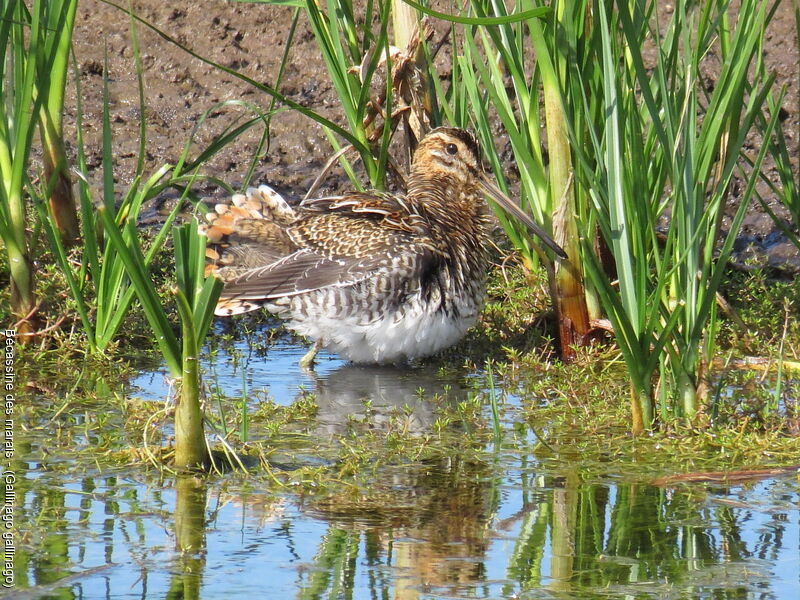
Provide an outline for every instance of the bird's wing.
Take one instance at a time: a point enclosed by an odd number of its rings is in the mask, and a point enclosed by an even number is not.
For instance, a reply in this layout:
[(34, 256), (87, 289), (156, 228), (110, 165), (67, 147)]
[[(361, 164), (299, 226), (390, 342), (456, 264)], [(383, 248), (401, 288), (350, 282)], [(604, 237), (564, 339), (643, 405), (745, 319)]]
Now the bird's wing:
[(297, 211), (295, 221), (284, 229), (272, 223), (240, 217), (232, 228), (239, 244), (225, 248), (223, 256), (217, 262), (217, 274), (225, 283), (216, 314), (232, 314), (257, 309), (264, 301), (306, 293), (331, 286), (345, 287), (364, 281), (382, 269), (392, 268), (414, 272), (432, 260), (435, 252), (425, 244), (426, 236), (420, 235), (426, 226), (420, 217), (408, 211), (403, 199), (384, 194), (372, 193), (306, 200)]
[(391, 255), (426, 238), (401, 229), (389, 226), (381, 219), (366, 218), (362, 215), (356, 215), (352, 213), (326, 212), (306, 214), (294, 225), (285, 231), (298, 248), (307, 249), (327, 258), (345, 259), (352, 258), (358, 259), (374, 256)]
[(371, 257), (361, 258), (347, 257), (329, 258), (307, 249), (303, 249), (269, 264), (248, 268), (229, 267), (220, 270), (220, 276), (225, 282), (225, 288), (222, 293), (222, 299), (265, 300), (301, 294), (330, 286), (345, 286), (354, 284), (365, 279), (389, 257)]
[(375, 221), (379, 221), (384, 228), (412, 233), (422, 234), (427, 233), (427, 224), (424, 219), (413, 210), (403, 196), (374, 191), (367, 193), (353, 192), (343, 196), (336, 196), (308, 199), (303, 201), (299, 207), (309, 218), (316, 214), (322, 213)]

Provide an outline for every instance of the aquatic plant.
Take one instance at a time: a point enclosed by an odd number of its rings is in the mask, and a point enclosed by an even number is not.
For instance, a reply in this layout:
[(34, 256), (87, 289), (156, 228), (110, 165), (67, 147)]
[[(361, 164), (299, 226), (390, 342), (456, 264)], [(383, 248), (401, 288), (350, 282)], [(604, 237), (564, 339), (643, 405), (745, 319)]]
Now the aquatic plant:
[[(637, 432), (653, 426), (655, 394), (659, 393), (661, 418), (696, 415), (706, 395), (705, 375), (714, 350), (717, 289), (753, 190), (753, 177), (743, 193), (733, 223), (722, 240), (722, 216), (729, 198), (729, 186), (748, 131), (759, 117), (771, 82), (759, 68), (751, 82), (747, 69), (758, 63), (764, 28), (770, 16), (765, 2), (743, 2), (732, 28), (726, 2), (677, 3), (665, 28), (661, 27), (653, 2), (552, 2), (544, 19), (524, 19), (507, 13), (503, 3), (475, 1), (470, 6), (479, 17), (507, 17), (514, 22), (488, 28), (485, 22), (465, 31), (460, 69), (478, 128), (491, 153), (492, 134), (487, 106), (493, 107), (509, 137), (520, 172), (521, 195), (539, 218), (553, 217), (554, 236), (567, 250), (571, 259), (556, 266), (552, 287), (554, 302), (559, 311), (562, 356), (570, 357), (569, 344), (589, 340), (591, 319), (607, 314), (632, 379), (632, 428)], [(703, 60), (712, 49), (719, 53), (721, 73), (712, 91), (702, 89)], [(545, 171), (539, 128), (541, 103), (545, 109), (549, 162)], [(657, 51), (652, 75), (645, 64), (643, 47), (655, 43)], [(530, 257), (531, 249), (511, 228), (511, 238), (524, 256)], [(670, 216), (665, 244), (658, 238), (656, 227), (665, 216)], [(518, 6), (518, 12), (540, 5), (533, 2)], [(758, 173), (764, 149), (751, 168)], [(489, 156), (500, 178), (500, 161)], [(584, 290), (583, 269), (592, 285)], [(536, 54), (533, 60), (526, 40), (528, 36)]]
[[(762, 173), (761, 177), (771, 194), (779, 200), (787, 210), (790, 217), (789, 223), (776, 214), (769, 202), (756, 190), (757, 197), (764, 211), (772, 217), (774, 222), (790, 242), (800, 249), (800, 238), (797, 233), (800, 226), (800, 174), (792, 163), (792, 155), (796, 156), (800, 150), (800, 143), (791, 149), (788, 140), (792, 138), (791, 133), (788, 137), (782, 127), (775, 127), (771, 136), (766, 134), (770, 122), (765, 118), (760, 118), (757, 124), (763, 139), (768, 146), (769, 154), (773, 161), (777, 177), (777, 181), (767, 173)], [(769, 114), (777, 114), (781, 109), (788, 87), (785, 83), (777, 94), (770, 93), (767, 99)], [(793, 0), (792, 5), (795, 21), (795, 42), (800, 52), (800, 0)], [(795, 131), (795, 138), (800, 131)]]
[(128, 275), (171, 374), (178, 382), (178, 394), (176, 399), (175, 428), (176, 443), (175, 466), (181, 469), (201, 468), (208, 464), (208, 452), (203, 431), (203, 418), (200, 404), (201, 388), (199, 353), (213, 317), (214, 308), (222, 288), (222, 282), (212, 276), (205, 277), (205, 237), (199, 234), (197, 219), (174, 229), (175, 265), (177, 282), (171, 291), (175, 298), (181, 325), (181, 337), (179, 341), (172, 329), (166, 308), (160, 300), (135, 231), (135, 223), (128, 220), (121, 228), (104, 206), (99, 211), (108, 235), (109, 243), (115, 247)]
[[(697, 6), (678, 2), (665, 30), (651, 29), (651, 5), (629, 7), (620, 2), (615, 12), (606, 7), (596, 12), (598, 62), (604, 85), (593, 94), (602, 109), (603, 121), (590, 123), (591, 155), (581, 154), (577, 175), (591, 191), (592, 214), (612, 255), (618, 282), (612, 284), (589, 239), (583, 239), (585, 264), (609, 319), (631, 375), (633, 428), (635, 432), (652, 426), (657, 391), (660, 417), (694, 417), (707, 398), (706, 375), (714, 354), (717, 325), (716, 296), (735, 240), (751, 198), (756, 176), (748, 181), (727, 231), (723, 231), (723, 216), (731, 199), (730, 186), (746, 137), (762, 109), (772, 78), (749, 81), (748, 69), (760, 60), (764, 31), (769, 15), (766, 1), (743, 1), (732, 28), (724, 1)], [(712, 90), (702, 88), (703, 58), (714, 49), (720, 56), (720, 73)], [(658, 44), (654, 73), (646, 68), (642, 47), (649, 38)], [(663, 244), (657, 233), (656, 226), (663, 217), (670, 216)], [(763, 147), (752, 168), (758, 173), (766, 151)], [(619, 56), (625, 56), (623, 71), (620, 75)]]
[[(574, 68), (575, 49), (586, 34), (586, 3), (555, 2), (549, 9), (534, 2), (522, 3), (511, 16), (502, 2), (477, 0), (470, 4), (478, 17), (515, 18), (510, 22), (488, 27), (484, 23), (467, 27), (461, 40), (464, 50), (461, 72), (472, 100), (472, 115), (488, 153), (497, 178), (505, 183), (506, 175), (494, 148), (489, 106), (493, 107), (507, 134), (519, 169), (521, 203), (532, 211), (539, 222), (551, 224), (554, 237), (567, 251), (569, 259), (556, 261), (531, 244), (523, 228), (512, 219), (502, 223), (527, 265), (535, 266), (540, 254), (551, 273), (551, 294), (557, 317), (561, 358), (568, 361), (574, 358), (574, 346), (589, 343), (592, 320), (600, 316), (596, 300), (585, 287), (579, 247), (579, 232), (585, 227), (586, 191), (575, 182), (569, 130), (585, 119), (583, 105), (575, 102), (568, 93), (578, 73)], [(542, 121), (546, 123), (548, 153), (545, 159), (540, 131)], [(537, 18), (522, 18), (524, 11), (538, 10), (542, 14)], [(506, 74), (511, 78), (512, 86), (506, 85)], [(536, 59), (528, 46), (530, 38)]]
[[(135, 227), (121, 231), (129, 245), (134, 237), (145, 235), (136, 228), (143, 205), (168, 188), (174, 188), (181, 196), (155, 234), (148, 237), (144, 254), (144, 267), (149, 269), (167, 241), (180, 211), (185, 208), (187, 199), (194, 199), (191, 186), (199, 180), (213, 183), (232, 191), (224, 182), (198, 172), (213, 156), (254, 126), (264, 121), (265, 113), (238, 101), (219, 103), (202, 115), (175, 165), (163, 164), (148, 175), (144, 172), (147, 141), (145, 86), (135, 22), (131, 21), (131, 40), (139, 93), (138, 102), (139, 126), (138, 155), (130, 187), (120, 191), (115, 184), (114, 147), (115, 140), (111, 122), (109, 79), (107, 60), (103, 72), (102, 132), (101, 165), (102, 181), (100, 198), (95, 197), (89, 179), (84, 131), (80, 70), (74, 64), (74, 83), (76, 90), (76, 140), (77, 160), (73, 169), (77, 176), (83, 234), (79, 259), (71, 255), (59, 228), (57, 216), (48, 202), (48, 188), (32, 184), (29, 189), (38, 213), (40, 223), (49, 240), (52, 253), (67, 283), (80, 323), (86, 346), (90, 353), (103, 354), (115, 339), (131, 307), (135, 294), (117, 247), (104, 241), (105, 225), (96, 207), (101, 205), (119, 226), (129, 221)], [(229, 126), (213, 137), (205, 147), (196, 149), (197, 157), (190, 161), (190, 151), (194, 149), (194, 137), (210, 112), (230, 107), (241, 107), (253, 115), (243, 122)]]
[[(326, 14), (315, 1), (308, 1), (304, 3), (310, 26), (318, 44), (332, 82), (342, 106), (349, 130), (359, 143), (357, 147), (371, 184), (381, 189), (385, 180), (388, 157), (388, 147), (392, 132), (392, 118), (385, 119), (383, 127), (379, 128), (374, 124), (375, 108), (372, 102), (371, 87), (373, 78), (381, 61), (390, 62), (387, 30), (390, 19), (390, 2), (386, 0), (377, 3), (370, 0), (365, 7), (365, 22), (370, 23), (374, 13), (379, 18), (380, 28), (377, 38), (372, 34), (371, 28), (357, 25), (352, 3), (345, 0), (330, 0)], [(384, 109), (389, 116), (393, 111), (391, 77), (386, 77), (386, 99)], [(362, 186), (350, 165), (342, 155), (340, 162), (356, 186)], [(336, 152), (341, 151), (341, 146), (329, 129), (324, 129)], [(373, 151), (373, 145), (380, 139), (378, 151)]]
[[(189, 147), (188, 143), (177, 167), (163, 166), (140, 187), (145, 137), (144, 116), (141, 117), (141, 139), (137, 178), (120, 206), (115, 207), (107, 72), (104, 76), (103, 135), (104, 200), (96, 217), (88, 211), (92, 205), (87, 187), (83, 186), (81, 197), (85, 222), (94, 225), (102, 224), (107, 243), (102, 253), (90, 254), (90, 270), (97, 287), (97, 328), (85, 323), (87, 333), (104, 346), (117, 332), (135, 294), (141, 305), (158, 347), (172, 375), (178, 382), (175, 413), (175, 466), (181, 469), (203, 468), (209, 464), (209, 454), (204, 434), (201, 404), (201, 374), (199, 364), (199, 353), (212, 321), (214, 308), (222, 288), (222, 282), (205, 274), (205, 237), (198, 232), (197, 218), (178, 227), (172, 225), (197, 175), (196, 169), (188, 178), (182, 174)], [(138, 229), (138, 217), (143, 202), (168, 173), (167, 182), (160, 187), (183, 185), (183, 194), (150, 245), (146, 255), (142, 249), (142, 236)], [(168, 311), (157, 290), (151, 268), (154, 257), (162, 247), (170, 230), (173, 235), (176, 282), (171, 291), (176, 303), (181, 330), (180, 340), (174, 333)], [(73, 298), (85, 307), (86, 297), (75, 285), (70, 266), (64, 262), (62, 249), (62, 267), (68, 279), (72, 279)], [(140, 66), (137, 58), (141, 115), (145, 115)], [(88, 248), (97, 251), (99, 245), (93, 230), (87, 238)], [(225, 144), (216, 139), (206, 151), (209, 155)], [(86, 168), (82, 148), (79, 163)], [(139, 56), (134, 34), (134, 55)], [(51, 235), (51, 242), (58, 244), (58, 240)]]
[(4, 4), (0, 21), (0, 132), (0, 174), (2, 178), (0, 189), (0, 234), (9, 266), (11, 312), (18, 321), (16, 327), (21, 333), (34, 330), (33, 317), (36, 311), (33, 270), (26, 233), (27, 215), (24, 194), (31, 150), (34, 127), (41, 109), (42, 96), (36, 92), (37, 80), (49, 75), (42, 72), (41, 65), (53, 61), (54, 57), (46, 52), (54, 52), (54, 45), (47, 45), (48, 35), (57, 36), (59, 31), (48, 34), (47, 2), (35, 1), (29, 12), (22, 0), (14, 0)]
[[(95, 207), (101, 204), (119, 224), (127, 219), (136, 224), (143, 203), (170, 172), (169, 165), (164, 165), (143, 182), (144, 144), (139, 144), (139, 158), (133, 182), (117, 207), (113, 169), (113, 134), (111, 126), (107, 64), (103, 74), (102, 151), (102, 199), (95, 201), (87, 177), (86, 150), (83, 138), (84, 130), (80, 78), (77, 68), (75, 73), (76, 97), (76, 136), (78, 185), (83, 231), (81, 259), (77, 264), (70, 260), (70, 255), (58, 226), (58, 218), (46, 200), (48, 191), (33, 187), (31, 191), (39, 216), (39, 221), (48, 237), (52, 251), (66, 281), (79, 318), (87, 349), (91, 353), (103, 353), (116, 336), (131, 306), (134, 294), (116, 246), (104, 243), (104, 228), (102, 220)], [(145, 262), (149, 265), (163, 245), (170, 227), (178, 213), (176, 209), (168, 218), (147, 252)], [(145, 139), (144, 120), (142, 116), (142, 140)], [(141, 92), (142, 84), (140, 80), (140, 109), (143, 108)], [(139, 234), (134, 228), (127, 236)]]

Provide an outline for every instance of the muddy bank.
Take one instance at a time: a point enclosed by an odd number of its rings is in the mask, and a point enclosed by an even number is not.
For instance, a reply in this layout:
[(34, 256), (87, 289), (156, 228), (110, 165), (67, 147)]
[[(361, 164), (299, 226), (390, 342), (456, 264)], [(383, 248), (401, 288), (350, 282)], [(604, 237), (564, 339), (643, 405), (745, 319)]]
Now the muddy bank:
[[(267, 110), (271, 99), (258, 90), (194, 58), (141, 24), (138, 31), (146, 88), (148, 140), (147, 149), (148, 172), (166, 162), (174, 165), (197, 124), (196, 148), (202, 148), (236, 119), (253, 114), (243, 107), (221, 107), (203, 121), (203, 115), (224, 101), (243, 101)], [(131, 181), (138, 150), (139, 122), (138, 93), (128, 14), (98, 0), (84, 0), (79, 6), (74, 37), (77, 61), (80, 66), (84, 116), (91, 179), (99, 188), (102, 126), (102, 71), (106, 48), (109, 62), (112, 117), (115, 152), (115, 174), (120, 191)], [(287, 7), (214, 1), (165, 5), (154, 0), (135, 0), (132, 7), (138, 15), (185, 46), (218, 63), (237, 70), (258, 81), (274, 86), (289, 34), (295, 9)], [(269, 144), (258, 160), (251, 183), (268, 183), (290, 197), (301, 197), (332, 152), (322, 128), (302, 115), (284, 109), (272, 117)], [(345, 124), (317, 46), (301, 11), (280, 91), (293, 100), (311, 107), (340, 124)], [(765, 38), (765, 62), (777, 76), (776, 88), (785, 85), (787, 90), (780, 121), (791, 149), (800, 145), (800, 57), (791, 2), (782, 2)], [(765, 264), (781, 272), (800, 272), (800, 256), (760, 205), (751, 207), (738, 242), (736, 260), (740, 265)], [(235, 187), (241, 186), (259, 142), (260, 131), (253, 130), (211, 160), (205, 171)], [(772, 210), (788, 220), (788, 214), (766, 184), (759, 188)], [(348, 185), (345, 176), (335, 169), (327, 181), (328, 192)], [(67, 99), (67, 127), (74, 123), (75, 90), (71, 85)], [(203, 192), (210, 196), (224, 194), (209, 185)], [(761, 141), (754, 138), (749, 146), (755, 155)], [(774, 170), (769, 177), (778, 182)]]

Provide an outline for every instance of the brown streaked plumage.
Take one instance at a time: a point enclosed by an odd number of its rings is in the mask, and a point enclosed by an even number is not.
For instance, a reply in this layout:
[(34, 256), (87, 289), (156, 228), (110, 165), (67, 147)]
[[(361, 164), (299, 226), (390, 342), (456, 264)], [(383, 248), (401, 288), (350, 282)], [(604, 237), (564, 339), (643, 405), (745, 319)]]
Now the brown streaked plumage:
[(216, 311), (218, 315), (238, 314), (263, 307), (287, 321), (290, 328), (316, 341), (315, 350), (323, 346), (355, 362), (395, 363), (431, 355), (457, 342), (476, 320), (484, 301), (490, 222), (483, 197), (488, 194), (504, 209), (527, 224), (555, 254), (564, 257), (563, 250), (488, 180), (482, 169), (478, 144), (473, 136), (462, 129), (440, 128), (431, 131), (420, 143), (414, 155), (406, 195), (394, 195), (375, 191), (306, 200), (293, 209), (276, 193), (265, 185), (233, 197), (232, 204), (217, 205), (206, 229), (213, 268), (226, 284)]

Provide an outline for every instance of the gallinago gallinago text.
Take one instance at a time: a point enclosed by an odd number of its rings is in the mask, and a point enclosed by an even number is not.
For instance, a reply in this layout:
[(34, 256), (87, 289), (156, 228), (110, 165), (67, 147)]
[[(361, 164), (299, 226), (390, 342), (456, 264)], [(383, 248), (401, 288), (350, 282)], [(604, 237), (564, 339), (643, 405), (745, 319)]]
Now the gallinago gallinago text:
[(414, 155), (406, 195), (394, 195), (375, 191), (306, 200), (294, 209), (266, 185), (233, 197), (233, 204), (218, 204), (205, 231), (210, 242), (209, 253), (225, 286), (215, 314), (232, 315), (263, 307), (287, 321), (289, 328), (316, 341), (315, 347), (302, 362), (307, 366), (321, 346), (355, 362), (394, 363), (431, 355), (457, 342), (477, 319), (485, 298), (486, 250), (491, 226), (484, 200), (484, 193), (525, 224), (555, 253), (564, 258), (564, 251), (488, 179), (481, 166), (480, 151), (475, 138), (463, 129), (439, 128), (430, 132), (420, 143)]

